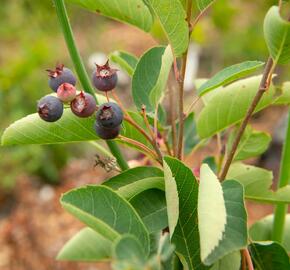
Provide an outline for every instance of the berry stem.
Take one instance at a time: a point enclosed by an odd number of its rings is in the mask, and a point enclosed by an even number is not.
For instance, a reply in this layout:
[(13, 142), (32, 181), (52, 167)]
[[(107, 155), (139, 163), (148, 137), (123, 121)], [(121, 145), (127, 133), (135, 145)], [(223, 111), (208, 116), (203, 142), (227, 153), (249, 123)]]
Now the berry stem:
[(143, 134), (146, 139), (150, 142), (160, 159), (162, 160), (163, 158), (162, 154), (154, 139), (151, 139), (150, 137), (144, 129), (137, 124), (124, 107), (121, 101), (115, 92), (114, 93), (114, 90), (111, 91), (114, 98), (122, 110), (125, 114), (124, 120), (125, 120), (133, 126), (142, 134)]
[(119, 134), (118, 138), (123, 141), (136, 146), (138, 148), (142, 150), (155, 160), (159, 162), (162, 166), (162, 162), (158, 157), (155, 152), (154, 152), (149, 148), (143, 144), (137, 141), (127, 137), (120, 135)]
[[(98, 103), (95, 93), (94, 89), (92, 87), (87, 73), (77, 48), (76, 45), (71, 26), (69, 20), (64, 2), (64, 0), (54, 0), (54, 3), (58, 19), (63, 32), (66, 43), (68, 49), (75, 68), (76, 72), (84, 90), (87, 92), (91, 93)], [(120, 150), (115, 141), (107, 141), (107, 144), (112, 153), (115, 157), (121, 169), (124, 170), (128, 169), (129, 167)]]
[(255, 110), (264, 93), (268, 90), (271, 84), (271, 78), (275, 67), (275, 63), (274, 63), (272, 58), (270, 57), (269, 57), (263, 73), (263, 76), (261, 80), (259, 88), (241, 124), (239, 128), (231, 149), (228, 155), (224, 166), (219, 177), (220, 181), (224, 180), (228, 172), (230, 166), (232, 162), (237, 149), (243, 134), (249, 121)]
[(141, 109), (143, 118), (146, 126), (148, 130), (149, 131), (152, 138), (153, 140), (155, 137), (155, 135), (149, 123), (146, 113), (146, 107), (144, 104)]
[[(157, 140), (157, 123), (155, 123), (155, 117), (154, 119), (154, 132), (152, 129), (149, 123), (146, 112), (146, 107), (147, 106), (143, 105), (141, 111), (142, 109), (142, 113), (144, 121), (150, 133), (152, 138), (150, 140), (151, 143), (160, 159), (163, 159), (163, 157), (158, 145)], [(155, 116), (156, 116), (157, 112), (156, 112)]]

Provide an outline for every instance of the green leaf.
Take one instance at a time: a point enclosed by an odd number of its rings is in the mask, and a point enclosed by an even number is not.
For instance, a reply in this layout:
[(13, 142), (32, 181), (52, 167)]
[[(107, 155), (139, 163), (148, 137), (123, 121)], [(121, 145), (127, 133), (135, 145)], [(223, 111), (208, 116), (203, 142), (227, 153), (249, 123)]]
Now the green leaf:
[(290, 60), (290, 23), (282, 18), (279, 12), (279, 8), (276, 6), (272, 6), (269, 10), (265, 17), (264, 24), (264, 34), (265, 38), (270, 54), (275, 62), (281, 64), (287, 64)]
[(129, 264), (138, 266), (142, 266), (145, 262), (147, 257), (142, 247), (143, 245), (134, 235), (126, 234), (125, 235), (121, 235), (123, 236), (117, 240), (114, 246), (114, 257), (116, 261), (117, 259), (117, 264), (122, 261), (129, 262)]
[[(269, 145), (271, 140), (271, 136), (265, 132), (261, 132), (253, 130), (252, 127), (248, 126), (247, 127), (243, 135), (239, 144), (235, 155), (234, 160), (243, 160), (260, 155), (266, 151)], [(228, 142), (228, 146), (229, 152), (232, 147), (232, 144), (236, 135), (236, 131), (232, 132), (229, 138)]]
[(173, 62), (173, 58), (171, 50), (169, 46), (167, 47), (154, 47), (145, 52), (139, 61), (134, 72), (132, 80), (132, 93), (134, 102), (138, 110), (141, 110), (142, 105), (146, 105), (146, 112), (154, 112), (157, 105), (161, 102), (168, 78), (169, 73)]
[(206, 93), (218, 87), (223, 85), (228, 84), (236, 80), (246, 76), (253, 72), (259, 68), (264, 65), (264, 62), (258, 61), (247, 61), (245, 62), (233, 65), (222, 70), (215, 74), (212, 78), (208, 80), (199, 87), (197, 91), (199, 96), (203, 96)]
[[(37, 114), (31, 114), (15, 122), (6, 129), (3, 134), (1, 139), (3, 145), (44, 144), (67, 143), (96, 140), (99, 139), (94, 130), (95, 116), (93, 116), (86, 118), (79, 118), (72, 113), (70, 109), (65, 109), (62, 118), (56, 122), (51, 123), (43, 121)], [(138, 130), (127, 122), (125, 120), (122, 124), (121, 134), (127, 137), (138, 141), (152, 148), (151, 144), (146, 139)], [(146, 128), (143, 118), (138, 114), (133, 112), (129, 112), (131, 116), (141, 127)], [(136, 147), (117, 139), (114, 140), (131, 147)]]
[(202, 11), (207, 8), (210, 4), (211, 4), (216, 0), (196, 0), (197, 5), (199, 10)]
[(62, 248), (57, 257), (58, 260), (77, 261), (93, 262), (110, 260), (111, 255), (111, 250), (112, 242), (105, 238), (95, 231), (90, 228), (84, 228), (72, 237)]
[(123, 70), (127, 72), (129, 76), (132, 76), (138, 62), (138, 58), (135, 56), (127, 52), (121, 51), (115, 51), (109, 55), (110, 60), (115, 63), (119, 65)]
[(150, 31), (153, 21), (152, 15), (147, 7), (142, 0), (128, 0), (124, 1), (116, 0), (112, 0), (108, 1), (104, 0), (69, 0), (67, 1), (78, 5), (93, 12), (96, 12), (103, 15), (117, 20), (123, 22), (133, 25), (147, 32)]
[(257, 243), (253, 243), (249, 246), (251, 255), (254, 262), (255, 268), (255, 269), (260, 270), (272, 270), (276, 269), (283, 270), (289, 270), (290, 268), (289, 258), (288, 255), (284, 249), (278, 243), (272, 242), (255, 242)]
[(175, 57), (181, 56), (186, 50), (188, 46), (189, 42), (189, 35), (188, 26), (186, 20), (185, 21), (186, 15), (185, 11), (179, 0), (169, 0), (165, 1), (155, 0), (147, 0), (150, 6), (158, 18), (165, 33), (173, 50)]
[[(220, 89), (217, 94), (213, 95), (208, 101), (207, 105), (203, 108), (198, 117), (197, 122), (197, 131), (201, 138), (207, 138), (223, 130), (228, 127), (241, 121), (244, 117), (259, 87), (261, 76), (255, 76), (246, 79), (240, 80)], [(255, 111), (257, 112), (275, 102), (276, 96), (276, 90), (272, 85), (265, 96), (264, 94)]]
[[(271, 240), (272, 236), (272, 232), (273, 226), (274, 217), (273, 214), (271, 214), (261, 219), (252, 225), (249, 232), (250, 236), (253, 241), (266, 241)], [(290, 225), (290, 214), (287, 214), (286, 217), (284, 229), (284, 233), (282, 243), (283, 247), (285, 248), (288, 253), (290, 253), (290, 229), (289, 231)]]
[(222, 239), (223, 233), (225, 229), (227, 218), (226, 208), (223, 193), (222, 187), (217, 177), (211, 170), (207, 164), (202, 164), (200, 172), (200, 182), (198, 196), (198, 223), (200, 239), (201, 259), (205, 264), (209, 265), (213, 262), (208, 263), (208, 259), (207, 259), (218, 245), (220, 240)]
[(133, 206), (141, 218), (143, 222), (147, 228), (150, 234), (151, 233), (157, 232), (162, 230), (168, 226), (168, 221), (166, 203), (165, 195), (163, 191), (156, 189), (149, 189), (137, 195), (130, 200), (131, 205)]
[(264, 169), (240, 163), (235, 163), (231, 165), (231, 166), (227, 175), (227, 179), (234, 179), (240, 182), (244, 186), (245, 192), (245, 198), (256, 201), (275, 204), (280, 202), (283, 203), (290, 203), (290, 185), (288, 185), (275, 191), (270, 190), (272, 184), (272, 180), (273, 176), (271, 172)]
[(200, 258), (199, 236), (197, 218), (197, 206), (198, 184), (191, 170), (178, 160), (170, 157), (164, 157), (164, 169), (165, 183), (168, 220), (172, 244), (176, 245), (176, 251), (185, 266), (190, 270), (203, 270), (208, 268), (202, 264)]
[(51, 123), (43, 121), (36, 113), (27, 116), (11, 124), (4, 132), (2, 136), (2, 145), (44, 144), (62, 143), (94, 140), (98, 139), (93, 127), (95, 117), (83, 118), (79, 118), (72, 113), (70, 109), (65, 109), (62, 118), (55, 122)]
[(236, 251), (225, 256), (213, 265), (213, 267), (209, 270), (240, 270), (241, 262), (241, 256), (239, 251)]
[(230, 253), (234, 252), (246, 247), (248, 238), (247, 229), (247, 215), (244, 204), (244, 193), (242, 185), (236, 181), (232, 180), (228, 180), (223, 183), (222, 186), (224, 197), (225, 202), (227, 219), (224, 233), (221, 240), (218, 245), (213, 251), (206, 259), (206, 264), (211, 264), (222, 258), (226, 255)]
[(159, 168), (153, 167), (137, 167), (132, 169), (127, 170), (111, 178), (102, 184), (109, 187), (113, 189), (120, 195), (124, 198), (129, 200), (140, 193), (146, 190), (154, 188), (164, 190), (164, 185), (163, 172)]
[(149, 252), (149, 235), (141, 219), (131, 205), (124, 199), (115, 192), (109, 188), (104, 186), (87, 186), (81, 188), (75, 189), (64, 194), (61, 198), (61, 204), (65, 209), (84, 223), (99, 233), (104, 237), (112, 241), (113, 241), (121, 235), (127, 233), (132, 234), (143, 243), (144, 250), (147, 255)]

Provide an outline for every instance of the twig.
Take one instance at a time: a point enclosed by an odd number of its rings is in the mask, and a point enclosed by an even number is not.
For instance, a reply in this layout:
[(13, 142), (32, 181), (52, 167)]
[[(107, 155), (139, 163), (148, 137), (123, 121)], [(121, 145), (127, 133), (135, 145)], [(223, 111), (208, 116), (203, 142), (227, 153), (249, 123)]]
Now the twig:
[(278, 3), (279, 8), (279, 12), (283, 11), (282, 10), (283, 2), (283, 0), (279, 0), (279, 5)]
[(254, 270), (254, 268), (250, 254), (247, 248), (246, 248), (242, 250), (242, 253), (245, 258), (246, 262), (248, 266), (248, 270)]
[(238, 146), (242, 136), (249, 121), (256, 107), (261, 99), (263, 95), (269, 88), (271, 83), (270, 79), (272, 75), (275, 65), (271, 56), (268, 60), (264, 70), (262, 79), (258, 90), (247, 112), (245, 117), (242, 122), (238, 130), (237, 134), (235, 138), (230, 152), (227, 157), (227, 159), (219, 177), (222, 182), (225, 178), (232, 162)]
[(175, 124), (176, 112), (174, 104), (173, 106), (174, 102), (174, 94), (173, 89), (170, 85), (169, 88), (169, 100), (170, 112), (171, 128), (172, 144), (173, 156), (176, 157), (176, 148), (177, 144), (176, 143), (177, 139), (176, 138), (177, 134), (176, 129), (176, 122)]
[[(181, 73), (178, 80), (179, 84), (179, 123), (178, 136), (178, 140), (177, 157), (182, 160), (183, 152), (183, 147), (184, 119), (184, 82), (186, 71), (187, 62), (188, 48), (190, 46), (187, 46), (186, 52), (183, 54), (182, 61)], [(189, 40), (191, 35), (192, 29), (191, 24), (192, 4), (192, 0), (187, 0), (187, 15), (186, 20), (188, 24), (189, 34)]]

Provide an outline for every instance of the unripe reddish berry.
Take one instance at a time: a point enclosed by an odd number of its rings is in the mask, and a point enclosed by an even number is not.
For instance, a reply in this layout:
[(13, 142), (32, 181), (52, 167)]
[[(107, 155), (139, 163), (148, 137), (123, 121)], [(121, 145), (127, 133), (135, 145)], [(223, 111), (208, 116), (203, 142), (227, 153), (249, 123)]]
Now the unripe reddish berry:
[(63, 64), (60, 64), (56, 66), (55, 70), (52, 70), (48, 69), (49, 82), (49, 85), (52, 90), (56, 92), (59, 86), (64, 83), (68, 83), (75, 86), (76, 84), (76, 79), (72, 71), (64, 66)]
[(63, 102), (71, 102), (76, 96), (76, 89), (72, 84), (66, 83), (64, 83), (60, 85), (57, 90), (57, 97)]
[(101, 66), (100, 66), (96, 64), (96, 70), (93, 72), (92, 77), (92, 82), (96, 89), (106, 92), (114, 89), (117, 83), (118, 78), (117, 75), (117, 69), (114, 69), (110, 68), (109, 63), (109, 61), (107, 61), (105, 65)]
[(76, 96), (74, 100), (72, 100), (70, 105), (72, 112), (76, 115), (80, 117), (88, 117), (92, 115), (95, 112), (96, 108), (96, 102), (93, 96), (87, 93), (83, 92), (82, 92)]

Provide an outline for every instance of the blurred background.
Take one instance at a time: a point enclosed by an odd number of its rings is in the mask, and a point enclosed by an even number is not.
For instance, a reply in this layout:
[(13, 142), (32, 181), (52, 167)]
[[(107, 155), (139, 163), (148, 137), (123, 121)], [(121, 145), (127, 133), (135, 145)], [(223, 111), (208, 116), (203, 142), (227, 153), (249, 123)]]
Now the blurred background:
[[(106, 266), (56, 262), (54, 258), (64, 242), (68, 239), (82, 226), (61, 209), (58, 200), (61, 193), (79, 185), (99, 182), (109, 176), (101, 170), (93, 167), (95, 151), (85, 143), (64, 145), (0, 147), (0, 269), (22, 270), (71, 269), (108, 269)], [(56, 17), (52, 1), (8, 0), (1, 0), (0, 15), (0, 136), (8, 125), (26, 115), (35, 112), (37, 100), (50, 92), (47, 83), (46, 69), (54, 67), (58, 61), (73, 69)], [(208, 77), (220, 69), (229, 65), (247, 60), (266, 60), (267, 51), (263, 36), (263, 18), (269, 7), (277, 2), (273, 0), (219, 0), (212, 7), (193, 33), (190, 57), (190, 67), (188, 77), (187, 88), (191, 91), (193, 78)], [(138, 56), (158, 42), (165, 43), (166, 41), (158, 24), (152, 28), (153, 37), (137, 29), (94, 14), (68, 3), (68, 11), (79, 49), (90, 73), (94, 62), (102, 61), (106, 55), (115, 50), (125, 50)], [(283, 108), (267, 110), (257, 117), (257, 125), (270, 133), (278, 119), (283, 118)], [(130, 81), (125, 75), (119, 85), (120, 95), (130, 106)], [(274, 157), (270, 166), (277, 170), (280, 147), (271, 147), (270, 156)], [(281, 69), (281, 78), (289, 79), (289, 65)], [(268, 208), (264, 211), (272, 211)]]

